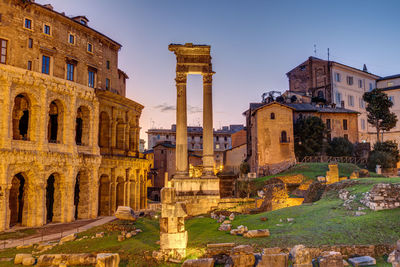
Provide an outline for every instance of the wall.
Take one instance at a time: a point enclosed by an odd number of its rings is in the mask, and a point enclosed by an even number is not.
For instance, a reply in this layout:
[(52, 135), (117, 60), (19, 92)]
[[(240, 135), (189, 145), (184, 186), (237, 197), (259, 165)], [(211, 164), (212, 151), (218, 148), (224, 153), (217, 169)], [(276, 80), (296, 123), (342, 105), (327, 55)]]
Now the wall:
[(240, 166), (242, 162), (246, 159), (247, 154), (247, 145), (243, 144), (226, 151), (225, 157), (224, 170), (225, 171), (230, 172), (234, 172), (235, 174), (240, 173)]

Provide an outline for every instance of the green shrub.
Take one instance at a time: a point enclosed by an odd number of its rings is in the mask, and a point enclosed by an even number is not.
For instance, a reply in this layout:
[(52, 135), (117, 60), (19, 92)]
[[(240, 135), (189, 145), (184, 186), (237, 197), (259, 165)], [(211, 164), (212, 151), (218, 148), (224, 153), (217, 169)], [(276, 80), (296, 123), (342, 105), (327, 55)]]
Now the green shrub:
[(354, 146), (350, 141), (345, 138), (341, 137), (336, 137), (332, 139), (332, 140), (329, 144), (328, 151), (328, 155), (337, 157), (344, 156), (353, 156)]
[(396, 143), (392, 141), (387, 141), (383, 142), (378, 142), (374, 145), (374, 149), (370, 154), (369, 158), (368, 159), (368, 167), (370, 170), (374, 170), (376, 165), (381, 165), (382, 168), (395, 168), (400, 158), (398, 147)]

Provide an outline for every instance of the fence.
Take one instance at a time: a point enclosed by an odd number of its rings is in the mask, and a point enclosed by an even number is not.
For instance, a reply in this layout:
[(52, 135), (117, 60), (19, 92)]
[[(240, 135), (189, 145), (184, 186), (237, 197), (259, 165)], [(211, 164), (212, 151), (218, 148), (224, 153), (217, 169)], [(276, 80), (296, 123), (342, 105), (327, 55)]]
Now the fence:
[(344, 157), (322, 156), (306, 156), (299, 162), (303, 163), (312, 162), (336, 163), (351, 163), (353, 164), (365, 166), (367, 164), (367, 160), (366, 158), (352, 157)]

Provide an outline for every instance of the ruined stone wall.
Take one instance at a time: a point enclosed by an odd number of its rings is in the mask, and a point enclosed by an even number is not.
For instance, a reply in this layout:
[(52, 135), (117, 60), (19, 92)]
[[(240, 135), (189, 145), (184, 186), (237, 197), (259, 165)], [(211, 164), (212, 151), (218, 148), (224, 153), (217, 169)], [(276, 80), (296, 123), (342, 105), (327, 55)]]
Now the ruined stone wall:
[[(28, 68), (28, 61), (32, 62), (32, 71), (42, 72), (42, 55), (50, 57), (50, 75), (62, 79), (66, 79), (67, 75), (67, 61), (74, 63), (76, 67), (76, 72), (74, 75), (74, 82), (87, 86), (88, 84), (88, 69), (91, 68), (95, 70), (96, 75), (94, 88), (99, 88), (106, 89), (106, 79), (110, 79), (110, 90), (125, 97), (125, 76), (120, 74), (118, 70), (118, 52), (121, 47), (121, 45), (83, 24), (73, 20), (62, 14), (35, 3), (22, 4), (28, 1), (15, 0), (5, 0), (0, 2), (0, 11), (2, 15), (0, 26), (0, 39), (7, 39), (7, 64), (24, 69)], [(31, 29), (25, 28), (25, 19), (31, 20)], [(50, 26), (50, 34), (44, 34), (44, 25)], [(71, 33), (74, 37), (74, 43), (69, 43), (69, 37)], [(92, 52), (88, 52), (88, 44), (92, 44)], [(32, 39), (33, 45), (29, 49), (29, 39)]]
[(367, 192), (362, 200), (361, 199), (362, 203), (371, 209), (376, 211), (379, 210), (399, 208), (400, 206), (400, 184), (388, 184), (380, 183), (375, 185), (374, 185), (372, 189), (368, 192)]

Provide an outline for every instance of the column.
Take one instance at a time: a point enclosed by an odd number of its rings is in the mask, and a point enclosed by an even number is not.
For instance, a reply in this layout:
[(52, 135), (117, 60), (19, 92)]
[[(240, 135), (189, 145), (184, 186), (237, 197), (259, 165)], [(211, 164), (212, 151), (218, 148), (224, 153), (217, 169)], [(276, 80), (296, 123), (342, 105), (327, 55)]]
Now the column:
[(203, 76), (203, 176), (206, 177), (214, 176), (213, 170), (214, 166), (214, 154), (213, 131), (213, 124), (212, 101), (212, 77), (213, 73), (204, 73)]
[(186, 89), (187, 73), (178, 73), (177, 71), (176, 75), (177, 99), (176, 122), (176, 177), (188, 177), (188, 164), (187, 141), (187, 104)]

